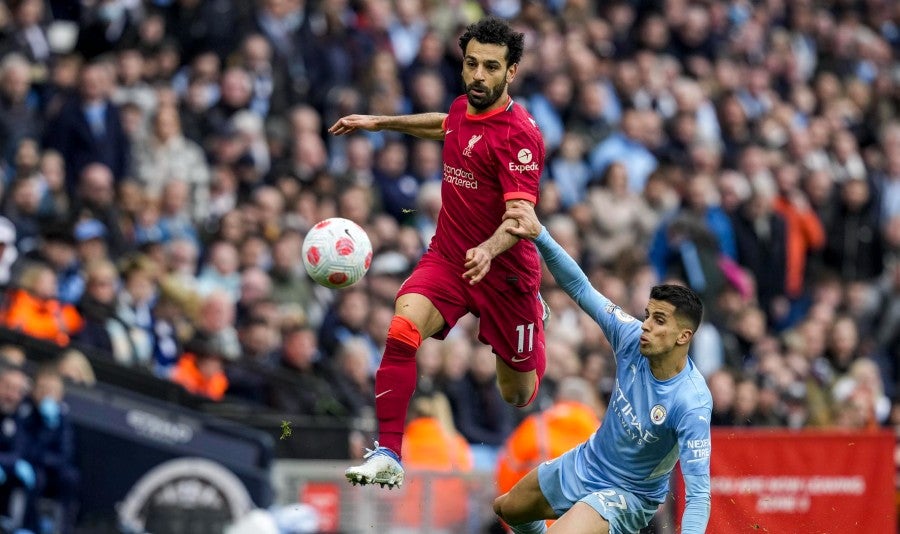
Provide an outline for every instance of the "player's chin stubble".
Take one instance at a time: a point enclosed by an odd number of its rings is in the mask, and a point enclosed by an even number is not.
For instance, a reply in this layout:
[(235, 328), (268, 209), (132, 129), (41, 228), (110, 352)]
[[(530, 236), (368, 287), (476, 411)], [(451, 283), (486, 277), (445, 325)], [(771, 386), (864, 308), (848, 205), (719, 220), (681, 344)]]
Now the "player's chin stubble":
[[(488, 108), (498, 100), (506, 85), (505, 82), (492, 89), (483, 84), (470, 84), (466, 86), (466, 94), (468, 103), (475, 109), (480, 111)], [(482, 96), (473, 95), (472, 88), (485, 92)]]

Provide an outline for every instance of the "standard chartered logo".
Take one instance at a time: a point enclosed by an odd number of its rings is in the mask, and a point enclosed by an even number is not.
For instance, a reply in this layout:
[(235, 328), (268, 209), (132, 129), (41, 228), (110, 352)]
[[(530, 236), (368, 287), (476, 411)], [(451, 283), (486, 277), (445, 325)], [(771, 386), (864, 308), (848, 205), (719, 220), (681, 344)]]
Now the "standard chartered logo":
[(471, 172), (445, 164), (443, 166), (443, 180), (451, 184), (461, 187), (471, 189), (477, 189), (478, 183)]

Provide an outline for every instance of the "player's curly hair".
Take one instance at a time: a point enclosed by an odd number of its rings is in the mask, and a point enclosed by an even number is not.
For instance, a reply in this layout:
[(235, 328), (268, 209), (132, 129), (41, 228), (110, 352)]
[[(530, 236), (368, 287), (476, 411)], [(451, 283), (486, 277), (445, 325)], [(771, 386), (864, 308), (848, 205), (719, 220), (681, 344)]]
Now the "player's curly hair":
[(493, 16), (489, 16), (469, 25), (459, 39), (459, 44), (464, 54), (468, 43), (473, 39), (481, 43), (507, 46), (506, 62), (508, 66), (518, 63), (521, 59), (524, 49), (524, 34), (513, 30), (511, 26), (504, 20)]

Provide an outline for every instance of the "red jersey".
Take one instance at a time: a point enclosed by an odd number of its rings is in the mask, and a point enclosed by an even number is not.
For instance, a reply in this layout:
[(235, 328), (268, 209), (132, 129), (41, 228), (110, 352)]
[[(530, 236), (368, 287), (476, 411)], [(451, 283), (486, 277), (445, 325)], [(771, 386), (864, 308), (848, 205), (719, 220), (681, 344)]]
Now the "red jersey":
[[(467, 98), (463, 95), (453, 101), (444, 123), (442, 207), (429, 249), (459, 267), (460, 273), (464, 272), (465, 255), (467, 250), (487, 240), (501, 224), (506, 200), (523, 199), (536, 204), (539, 196), (539, 183), (543, 169), (545, 153), (543, 139), (533, 118), (523, 107), (510, 99), (507, 106), (485, 114), (467, 115)], [(535, 245), (529, 240), (524, 239), (492, 260), (490, 271), (482, 283), (511, 283), (523, 289), (538, 288), (541, 274), (538, 254)]]

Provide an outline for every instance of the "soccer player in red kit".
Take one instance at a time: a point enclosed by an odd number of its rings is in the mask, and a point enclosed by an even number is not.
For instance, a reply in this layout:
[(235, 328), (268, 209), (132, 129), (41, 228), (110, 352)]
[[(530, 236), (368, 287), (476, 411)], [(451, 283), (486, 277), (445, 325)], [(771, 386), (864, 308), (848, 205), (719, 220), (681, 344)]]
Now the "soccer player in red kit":
[(470, 312), (479, 317), (479, 340), (491, 346), (496, 357), (497, 381), (502, 397), (509, 403), (523, 408), (535, 398), (545, 367), (543, 320), (546, 308), (538, 292), (541, 272), (536, 247), (528, 240), (520, 240), (505, 230), (516, 222), (502, 220), (507, 204), (516, 201), (537, 202), (545, 152), (542, 137), (531, 115), (508, 95), (508, 84), (514, 80), (524, 48), (524, 37), (499, 18), (489, 17), (470, 25), (458, 41), (464, 55), (462, 76), (466, 93), (452, 102), (449, 112), (393, 116), (349, 115), (338, 120), (328, 131), (338, 136), (361, 130), (390, 130), (444, 142), (443, 161), (442, 206), (434, 238), (422, 258), (399, 291), (382, 361), (376, 375), (376, 410), (380, 437), (361, 465), (348, 468), (345, 475), (352, 483), (400, 486), (404, 475), (400, 462), (403, 432), (408, 405), (416, 387), (417, 371), (415, 355), (423, 337), (443, 338), (462, 316)]

